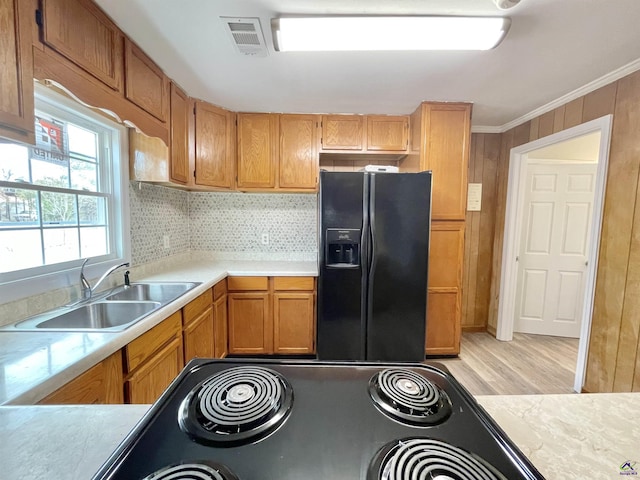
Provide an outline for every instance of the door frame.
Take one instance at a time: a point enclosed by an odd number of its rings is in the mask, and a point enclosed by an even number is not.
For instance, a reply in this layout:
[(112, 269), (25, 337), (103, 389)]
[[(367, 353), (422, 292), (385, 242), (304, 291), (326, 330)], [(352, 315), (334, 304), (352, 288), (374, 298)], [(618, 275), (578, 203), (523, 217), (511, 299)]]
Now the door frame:
[(510, 154), (505, 218), (499, 303), (496, 336), (497, 340), (510, 341), (513, 337), (518, 266), (516, 260), (521, 237), (528, 154), (535, 150), (591, 133), (601, 132), (591, 228), (589, 235), (591, 245), (588, 259), (583, 310), (574, 388), (575, 392), (580, 392), (583, 386), (591, 325), (602, 221), (613, 115), (610, 114), (525, 144), (512, 148)]

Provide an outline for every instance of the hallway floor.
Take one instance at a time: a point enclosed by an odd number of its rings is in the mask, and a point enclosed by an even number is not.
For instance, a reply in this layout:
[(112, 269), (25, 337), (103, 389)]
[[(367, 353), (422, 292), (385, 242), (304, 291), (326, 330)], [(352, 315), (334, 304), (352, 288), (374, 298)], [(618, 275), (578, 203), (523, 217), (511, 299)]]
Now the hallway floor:
[(461, 351), (458, 358), (436, 358), (428, 360), (441, 363), (474, 395), (552, 394), (574, 393), (573, 388), (579, 339), (528, 334), (514, 333), (514, 340), (510, 342), (502, 342), (486, 332), (462, 334)]

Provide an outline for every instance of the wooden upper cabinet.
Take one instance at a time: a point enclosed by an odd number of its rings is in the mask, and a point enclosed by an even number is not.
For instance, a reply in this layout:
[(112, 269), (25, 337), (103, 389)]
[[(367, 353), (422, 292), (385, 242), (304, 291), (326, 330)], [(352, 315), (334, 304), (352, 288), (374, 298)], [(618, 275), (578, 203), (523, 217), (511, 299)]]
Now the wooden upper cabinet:
[(367, 151), (406, 151), (408, 147), (409, 116), (375, 116), (371, 115), (367, 117)]
[(234, 151), (233, 144), (234, 140), (233, 113), (205, 102), (197, 101), (195, 105), (195, 184), (199, 185), (230, 189), (233, 187), (234, 165)]
[(323, 151), (361, 153), (405, 153), (408, 148), (409, 124), (409, 116), (369, 115), (323, 115), (322, 120), (322, 136), (321, 147)]
[(276, 178), (278, 154), (278, 114), (267, 114), (239, 113), (237, 119), (237, 184), (238, 188), (274, 188), (276, 184)]
[(125, 37), (125, 94), (126, 98), (162, 122), (167, 122), (169, 115), (169, 79), (155, 63), (136, 45)]
[(365, 148), (364, 135), (365, 131), (364, 126), (364, 116), (360, 115), (324, 115), (322, 118), (322, 150), (350, 150), (361, 151)]
[(0, 0), (0, 50), (2, 54), (2, 66), (0, 70), (0, 137), (27, 142), (34, 143), (34, 99), (32, 42), (30, 24), (33, 20), (33, 13), (29, 8), (29, 2), (22, 0)]
[(189, 144), (188, 140), (189, 128), (190, 102), (187, 94), (172, 82), (170, 88), (170, 172), (170, 180), (182, 184), (187, 184), (189, 180)]
[(114, 90), (122, 92), (123, 76), (123, 35), (117, 27), (91, 0), (41, 0), (43, 23), (43, 42), (70, 60)]
[(421, 163), (422, 170), (432, 170), (433, 174), (432, 201), (432, 220), (464, 220), (466, 212), (467, 182), (467, 174), (469, 158), (471, 104), (443, 103), (423, 103), (422, 108), (422, 123), (421, 134), (423, 138), (423, 151)]
[(279, 116), (280, 142), (280, 153), (278, 182), (280, 188), (316, 189), (317, 185), (319, 166), (318, 141), (318, 116), (312, 115), (288, 115), (284, 114)]

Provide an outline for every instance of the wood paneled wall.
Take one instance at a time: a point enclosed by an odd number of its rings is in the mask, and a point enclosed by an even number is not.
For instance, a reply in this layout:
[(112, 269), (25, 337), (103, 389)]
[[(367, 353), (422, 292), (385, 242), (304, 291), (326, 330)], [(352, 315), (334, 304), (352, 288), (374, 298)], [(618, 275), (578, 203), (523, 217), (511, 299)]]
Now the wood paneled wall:
[[(608, 114), (614, 115), (595, 296), (585, 384), (585, 390), (591, 392), (640, 391), (640, 192), (639, 185), (640, 163), (640, 72), (636, 72), (516, 127), (500, 135), (500, 146), (497, 158), (489, 158), (495, 151), (493, 135), (473, 134), (474, 147), (470, 165), (470, 178), (478, 178), (476, 169), (481, 169), (484, 183), (495, 163), (495, 196), (489, 205), (493, 206), (495, 218), (492, 249), (487, 249), (482, 240), (482, 222), (491, 222), (481, 212), (476, 220), (471, 213), (466, 219), (477, 222), (478, 235), (470, 233), (466, 240), (465, 292), (463, 297), (466, 313), (464, 326), (483, 326), (483, 304), (487, 301), (483, 287), (480, 267), (490, 264), (486, 255), (492, 256), (490, 263), (491, 277), (488, 299), (487, 329), (494, 334), (496, 329), (505, 215), (509, 155), (512, 148)], [(491, 164), (486, 176), (483, 172)]]
[(481, 331), (486, 330), (490, 299), (490, 288), (494, 231), (496, 216), (496, 201), (497, 169), (500, 150), (500, 134), (473, 134), (471, 138), (468, 178), (468, 183), (482, 183), (482, 189), (481, 212), (467, 212), (465, 222), (466, 227), (465, 238), (464, 264), (461, 326), (464, 331)]

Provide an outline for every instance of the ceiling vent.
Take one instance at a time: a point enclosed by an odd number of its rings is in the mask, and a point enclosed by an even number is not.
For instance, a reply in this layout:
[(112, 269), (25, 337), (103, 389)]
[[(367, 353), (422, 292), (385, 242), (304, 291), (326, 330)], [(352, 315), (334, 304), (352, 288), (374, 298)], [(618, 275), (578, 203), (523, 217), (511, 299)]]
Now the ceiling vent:
[(258, 17), (256, 18), (220, 17), (224, 24), (226, 32), (229, 34), (231, 41), (237, 51), (243, 55), (258, 57), (266, 57), (268, 52)]

